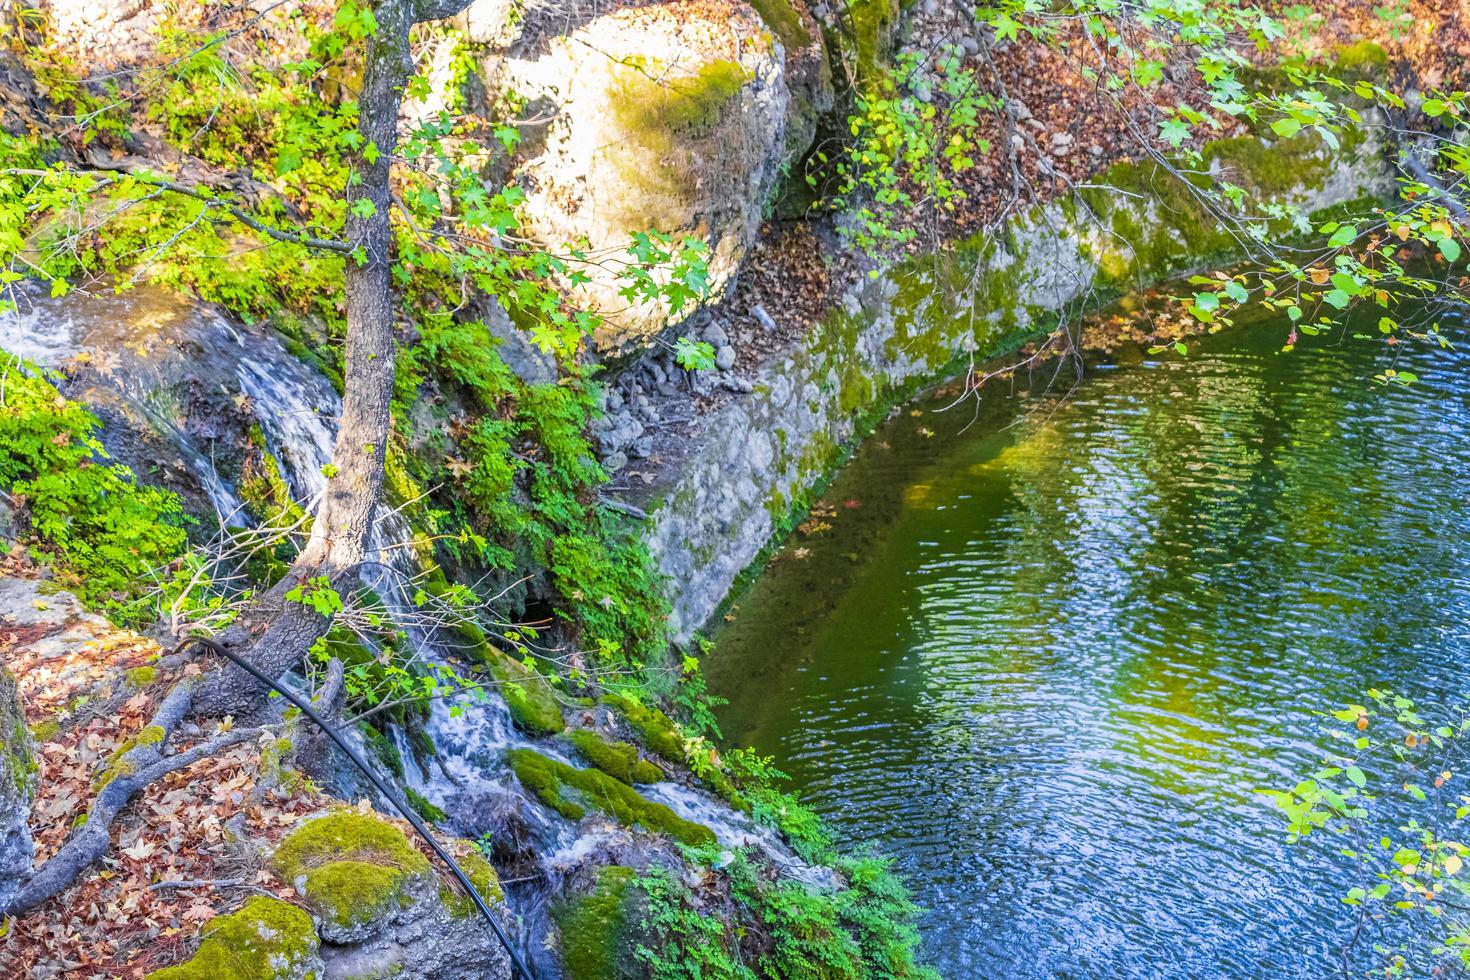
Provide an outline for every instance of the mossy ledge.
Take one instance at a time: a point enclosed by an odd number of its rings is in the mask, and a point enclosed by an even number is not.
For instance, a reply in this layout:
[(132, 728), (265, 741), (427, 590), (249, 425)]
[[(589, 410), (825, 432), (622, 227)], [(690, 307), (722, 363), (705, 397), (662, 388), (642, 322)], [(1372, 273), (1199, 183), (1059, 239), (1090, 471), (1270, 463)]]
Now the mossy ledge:
[(184, 963), (149, 973), (146, 980), (308, 980), (322, 976), (318, 955), (319, 941), (307, 912), (289, 903), (272, 897), (254, 896), (237, 912), (215, 918), (204, 926), (201, 943), (194, 956)]
[(571, 732), (568, 738), (581, 756), (597, 769), (628, 785), (652, 783), (662, 780), (664, 774), (658, 767), (639, 757), (637, 746), (627, 742), (605, 740), (594, 732), (584, 729)]
[(570, 820), (577, 821), (586, 816), (589, 809), (605, 814), (626, 826), (636, 826), (654, 833), (665, 834), (682, 843), (697, 846), (716, 843), (715, 834), (704, 826), (683, 819), (667, 806), (647, 799), (625, 784), (602, 772), (592, 769), (577, 769), (529, 749), (514, 749), (506, 752), (506, 761), (522, 785), (544, 804)]

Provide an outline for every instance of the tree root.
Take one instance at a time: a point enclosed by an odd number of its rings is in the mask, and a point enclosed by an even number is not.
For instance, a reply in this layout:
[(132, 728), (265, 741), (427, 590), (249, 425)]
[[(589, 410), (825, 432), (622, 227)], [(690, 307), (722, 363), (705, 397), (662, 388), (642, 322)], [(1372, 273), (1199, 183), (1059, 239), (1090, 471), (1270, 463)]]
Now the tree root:
[(160, 777), (193, 764), (228, 747), (256, 736), (260, 729), (236, 728), (169, 757), (162, 755), (170, 737), (192, 707), (197, 677), (178, 682), (165, 698), (149, 724), (162, 732), (161, 738), (140, 741), (111, 763), (107, 781), (97, 794), (83, 822), (70, 835), (55, 854), (36, 869), (2, 913), (12, 916), (23, 916), (70, 886), (88, 868), (108, 851), (113, 821), (135, 794)]

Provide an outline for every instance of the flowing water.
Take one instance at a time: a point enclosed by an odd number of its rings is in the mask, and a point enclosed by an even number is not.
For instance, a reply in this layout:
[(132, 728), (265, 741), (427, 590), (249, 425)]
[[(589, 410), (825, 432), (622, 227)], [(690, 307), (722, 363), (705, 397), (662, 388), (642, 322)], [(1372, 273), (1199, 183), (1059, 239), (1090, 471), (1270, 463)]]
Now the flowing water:
[(1358, 700), (1368, 686), (1388, 686), (1442, 705), (1470, 693), (1470, 354), (1420, 351), (1405, 357), (1422, 382), (1408, 389), (1374, 386), (1376, 348), (1349, 340), (1278, 353), (1285, 326), (1213, 337), (1189, 354), (1100, 367), (1064, 398), (988, 394), (983, 406), (933, 412), (943, 399), (921, 400), (878, 431), (840, 475), (811, 522), (735, 605), (707, 663), (713, 691), (731, 700), (721, 716), (726, 737), (770, 753), (846, 842), (871, 840), (893, 856), (924, 907), (925, 952), (947, 977), (1320, 977), (1333, 972), (1347, 917), (1325, 848), (1288, 847), (1282, 822), (1255, 787), (1289, 787), (1316, 765), (1326, 739), (1315, 711)]

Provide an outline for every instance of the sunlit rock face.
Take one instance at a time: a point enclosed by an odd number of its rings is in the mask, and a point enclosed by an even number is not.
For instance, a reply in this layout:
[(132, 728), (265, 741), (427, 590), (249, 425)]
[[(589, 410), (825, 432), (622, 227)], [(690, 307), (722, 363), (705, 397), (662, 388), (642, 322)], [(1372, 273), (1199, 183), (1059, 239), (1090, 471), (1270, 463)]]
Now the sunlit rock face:
[[(710, 294), (718, 297), (752, 242), (789, 147), (794, 102), (782, 40), (749, 5), (723, 0), (690, 0), (621, 9), (598, 16), (530, 11), (513, 28), (497, 27), (493, 0), (481, 0), (467, 15), (472, 36), (504, 45), (484, 63), (489, 98), (513, 91), (528, 101), (523, 116), (541, 123), (521, 128), (526, 140), (516, 177), (528, 194), (526, 231), (551, 247), (582, 242), (590, 261), (583, 270), (591, 281), (578, 291), (581, 303), (597, 311), (606, 322), (593, 339), (603, 353), (633, 352), (675, 319), (661, 303), (630, 301), (621, 294), (631, 235), (650, 230), (700, 238), (709, 246)], [(809, 62), (804, 70), (811, 92), (796, 101), (808, 117), (829, 100), (815, 94), (825, 66)], [(808, 42), (821, 55), (816, 31), (803, 25), (803, 14), (791, 7), (785, 35)]]

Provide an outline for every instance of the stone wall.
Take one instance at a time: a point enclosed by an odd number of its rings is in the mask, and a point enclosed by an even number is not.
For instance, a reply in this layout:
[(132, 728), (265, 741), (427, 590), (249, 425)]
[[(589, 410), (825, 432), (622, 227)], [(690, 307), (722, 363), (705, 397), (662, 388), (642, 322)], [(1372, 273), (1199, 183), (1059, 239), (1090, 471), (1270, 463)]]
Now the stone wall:
[[(942, 256), (906, 261), (858, 284), (791, 350), (767, 363), (755, 374), (753, 391), (703, 420), (696, 444), (651, 507), (646, 539), (667, 580), (672, 603), (671, 632), (682, 641), (703, 625), (792, 512), (841, 459), (864, 419), (953, 372), (966, 353), (983, 361), (1045, 328), (1060, 311), (1098, 303), (1126, 289), (1157, 283), (1170, 275), (1242, 258), (1249, 250), (1210, 219), (1190, 190), (1153, 163), (1121, 163), (1094, 181), (1132, 192), (1085, 190), (1075, 199), (1035, 208), (992, 237), (959, 243)], [(1366, 197), (1382, 198), (1393, 190), (1377, 144), (1358, 137), (1335, 154), (1307, 136), (1276, 144), (1244, 135), (1211, 143), (1203, 152), (1208, 168), (1268, 199), (1295, 205), (1308, 215)]]

